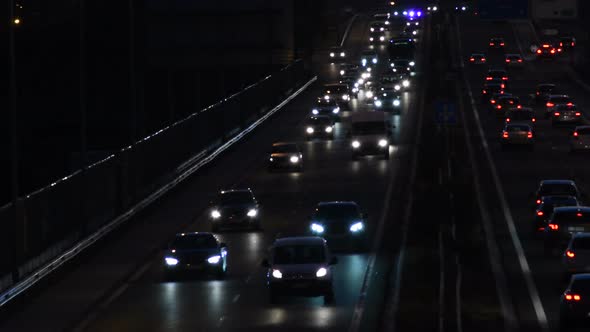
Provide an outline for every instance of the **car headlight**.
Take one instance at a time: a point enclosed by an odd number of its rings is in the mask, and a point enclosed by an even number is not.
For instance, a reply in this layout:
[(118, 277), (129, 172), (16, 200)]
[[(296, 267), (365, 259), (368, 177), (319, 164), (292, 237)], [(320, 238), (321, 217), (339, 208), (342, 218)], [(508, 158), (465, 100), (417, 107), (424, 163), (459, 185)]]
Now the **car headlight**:
[(400, 100), (397, 99), (393, 101), (393, 106), (400, 106), (401, 103)]
[(273, 269), (272, 272), (272, 277), (277, 278), (275, 279), (280, 279), (282, 278), (282, 274), (280, 270), (276, 269)]
[(367, 66), (366, 65), (367, 60), (366, 59), (362, 59), (361, 62), (363, 66)]
[(377, 58), (373, 58), (372, 61), (373, 64), (377, 64), (378, 59)]
[(340, 72), (340, 75), (344, 75), (345, 73), (345, 71), (344, 70), (340, 70), (339, 74)]
[(334, 57), (335, 55), (332, 51), (330, 54), (330, 57)]
[(312, 114), (316, 115), (320, 113), (319, 112), (317, 109), (313, 109), (312, 112)]
[(211, 212), (211, 216), (213, 219), (217, 219), (221, 217), (221, 213), (217, 210), (214, 210)]
[(380, 29), (381, 32), (385, 30), (384, 29), (382, 26)]
[(386, 147), (388, 145), (388, 141), (384, 139), (380, 139), (378, 142), (378, 145), (381, 147)]
[(397, 72), (397, 69), (395, 68), (392, 69), (393, 72)]
[(371, 69), (373, 68), (369, 67), (366, 69), (370, 78), (371, 75), (370, 72), (373, 70)]
[(321, 278), (326, 276), (328, 272), (326, 268), (322, 267), (323, 268), (319, 268), (316, 272), (316, 277)]
[(403, 80), (402, 84), (404, 88), (405, 87), (409, 87), (410, 85), (410, 84), (409, 80)]
[(371, 98), (373, 97), (373, 92), (369, 90), (369, 91), (366, 92), (366, 97)]
[(437, 11), (439, 9), (435, 6), (433, 7), (432, 8), (433, 11)]
[(210, 264), (217, 264), (221, 261), (221, 257), (220, 255), (216, 255), (208, 258), (207, 261)]
[(312, 127), (308, 127), (306, 130), (307, 133), (310, 134), (314, 133), (314, 129)]
[(338, 114), (340, 110), (340, 109), (341, 108), (337, 107), (333, 109), (332, 113), (334, 114)]
[[(358, 87), (359, 86), (355, 86), (352, 90), (353, 93), (357, 93), (359, 91)], [(354, 84), (356, 85), (356, 83)]]
[(345, 93), (342, 97), (342, 99), (346, 101), (349, 100), (349, 96), (346, 94)]
[(374, 32), (374, 28), (372, 26), (370, 29), (371, 32)]
[(416, 62), (413, 61), (409, 62), (410, 67), (411, 66), (414, 66), (416, 64), (414, 63)]
[(340, 55), (340, 57), (345, 57), (345, 52), (341, 52)]
[(165, 261), (166, 265), (171, 266), (175, 266), (179, 263), (178, 259), (177, 259), (173, 257), (165, 257)]
[(291, 156), (290, 158), (290, 162), (293, 163), (298, 163), (300, 159), (299, 157), (295, 156)]
[(380, 36), (379, 40), (382, 41), (386, 40), (385, 39), (385, 37), (384, 36)]
[(380, 100), (376, 100), (375, 102), (375, 106), (377, 107), (381, 107), (382, 105), (382, 101)]
[(355, 140), (355, 141), (352, 142), (352, 147), (355, 149), (359, 148), (361, 146), (360, 142)]
[(415, 29), (412, 33), (413, 35), (417, 35), (417, 31)]
[(323, 226), (317, 223), (312, 223), (310, 226), (310, 228), (312, 232), (320, 234), (324, 232), (324, 230), (325, 230)]
[(359, 221), (351, 225), (349, 229), (351, 232), (356, 233), (362, 231), (364, 229), (364, 225), (363, 222)]
[(395, 90), (397, 91), (401, 90), (401, 86), (398, 84), (397, 83), (394, 87)]
[(325, 132), (327, 133), (331, 133), (333, 130), (334, 129), (330, 126), (329, 126), (325, 128)]
[(258, 212), (257, 209), (251, 209), (247, 212), (247, 216), (250, 217), (256, 217)]
[(372, 37), (369, 38), (371, 42), (372, 41), (375, 39)]

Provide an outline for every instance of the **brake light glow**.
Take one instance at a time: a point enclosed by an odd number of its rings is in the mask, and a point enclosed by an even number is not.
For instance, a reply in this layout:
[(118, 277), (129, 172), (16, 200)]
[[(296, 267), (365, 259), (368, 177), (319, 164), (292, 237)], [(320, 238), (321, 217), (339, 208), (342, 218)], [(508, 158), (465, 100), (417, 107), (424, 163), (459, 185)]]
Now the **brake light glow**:
[(539, 93), (537, 90), (536, 95), (540, 95), (540, 91)]
[(499, 44), (502, 46), (504, 46), (506, 44), (503, 42)]
[(575, 253), (574, 252), (570, 250), (566, 250), (566, 256), (569, 258), (573, 258), (575, 257)]
[(487, 76), (486, 79), (487, 80), (491, 80), (494, 79), (490, 76)]
[(546, 105), (546, 107), (551, 107), (555, 106), (555, 104), (551, 102), (547, 102)]
[(555, 49), (551, 49), (550, 52), (551, 54), (555, 54)]
[(565, 105), (569, 106), (573, 106), (573, 103), (571, 102), (569, 102)]
[(554, 231), (558, 230), (559, 229), (559, 225), (555, 224), (550, 224), (552, 223), (548, 224), (549, 228)]
[(555, 116), (560, 116), (560, 113), (559, 112), (555, 112), (554, 115)]
[(537, 214), (537, 216), (543, 216), (544, 214), (544, 212), (542, 211), (538, 211)]
[(539, 199), (537, 199), (536, 202), (536, 204), (541, 204), (541, 200)]
[(579, 133), (578, 135), (578, 132), (574, 132), (573, 135), (574, 137), (578, 137)]
[(511, 121), (510, 118), (506, 118), (506, 122), (510, 122)]
[(509, 59), (504, 60), (508, 63), (509, 63), (512, 61)]
[(531, 121), (534, 122), (536, 122), (536, 118), (533, 117)]
[(527, 138), (533, 138), (533, 136), (532, 132), (529, 131), (527, 134)]
[(572, 47), (576, 45), (575, 44), (573, 41), (571, 44)]
[(502, 77), (502, 80), (508, 80), (508, 77)]
[(517, 62), (521, 63), (524, 61), (522, 59), (518, 59)]
[(580, 112), (576, 112), (575, 115), (576, 116), (581, 116), (581, 113)]
[(542, 46), (543, 48), (547, 48), (551, 46), (548, 44), (543, 44)]
[(482, 94), (487, 94), (487, 92), (484, 88), (484, 90), (482, 90)]
[[(504, 89), (505, 88), (505, 84), (503, 83), (500, 85), (501, 89)], [(502, 91), (502, 93), (503, 93), (503, 92)]]
[(490, 46), (494, 46), (494, 43), (492, 42), (489, 43)]
[(566, 300), (572, 302), (570, 301), (575, 301), (577, 302), (581, 300), (581, 296), (577, 294), (567, 293), (566, 292), (565, 296), (564, 296)]
[(542, 52), (541, 48), (540, 50), (539, 48), (537, 51), (537, 54), (541, 54)]
[(487, 61), (486, 60), (485, 56), (484, 58), (481, 58), (482, 63), (483, 62)]
[(508, 132), (504, 131), (503, 132), (502, 137), (504, 138), (508, 138), (509, 137)]
[(490, 101), (491, 104), (495, 104), (496, 102), (496, 100), (492, 99)]
[(497, 107), (497, 109), (501, 109), (502, 107), (502, 105), (498, 104)]
[(472, 56), (470, 59), (471, 62), (474, 62), (475, 60)]
[(575, 215), (578, 217), (582, 217), (583, 216), (581, 212), (580, 214), (579, 212)]
[(522, 108), (522, 105), (518, 104), (520, 105), (516, 105), (518, 106), (515, 108), (520, 109)]

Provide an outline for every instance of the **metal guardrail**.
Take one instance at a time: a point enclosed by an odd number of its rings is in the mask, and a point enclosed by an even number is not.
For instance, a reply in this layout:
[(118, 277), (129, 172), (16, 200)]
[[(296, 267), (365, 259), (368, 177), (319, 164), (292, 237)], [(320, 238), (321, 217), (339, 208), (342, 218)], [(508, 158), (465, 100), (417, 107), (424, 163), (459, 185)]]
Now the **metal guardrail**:
[[(292, 64), (252, 85), (149, 136), (88, 167), (84, 170), (80, 170), (20, 199), (17, 214), (12, 203), (0, 208), (0, 220), (4, 226), (13, 221), (15, 215), (20, 215), (15, 234), (4, 233), (14, 241), (0, 241), (0, 293), (0, 307), (105, 235), (210, 161), (269, 117), (317, 78), (311, 78), (303, 61), (299, 60)], [(11, 263), (14, 253), (17, 258), (16, 265)]]

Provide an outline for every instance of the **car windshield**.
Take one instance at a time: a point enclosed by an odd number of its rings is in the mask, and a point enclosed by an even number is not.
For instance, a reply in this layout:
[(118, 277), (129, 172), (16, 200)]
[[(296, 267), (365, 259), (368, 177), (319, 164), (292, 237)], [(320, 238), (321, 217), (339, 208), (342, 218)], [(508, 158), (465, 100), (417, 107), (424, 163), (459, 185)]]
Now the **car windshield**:
[(577, 110), (576, 106), (570, 106), (562, 104), (558, 105), (557, 104), (556, 110), (561, 111), (575, 111)]
[(326, 99), (322, 98), (324, 99), (319, 99), (316, 101), (316, 105), (321, 107), (324, 106), (336, 106), (337, 104), (335, 100), (331, 99)]
[(577, 293), (583, 294), (587, 294), (590, 293), (590, 280), (586, 279), (581, 280), (577, 279), (579, 280), (575, 280), (571, 287), (571, 291)]
[(539, 193), (540, 195), (559, 194), (564, 194), (574, 196), (576, 196), (577, 193), (575, 189), (572, 185), (568, 184), (562, 184), (556, 183), (558, 184), (544, 184), (541, 188)]
[(322, 205), (318, 207), (315, 213), (315, 217), (319, 219), (339, 219), (348, 218), (352, 219), (360, 217), (359, 212), (357, 206), (350, 204), (330, 204), (328, 205)]
[(384, 84), (388, 84), (397, 83), (399, 80), (399, 78), (391, 76), (383, 76), (381, 79), (381, 83)]
[(568, 97), (552, 97), (551, 100), (554, 104), (564, 104), (570, 102), (570, 98)]
[(525, 131), (526, 132), (530, 131), (530, 127), (525, 125), (513, 125), (511, 126), (507, 126), (506, 129), (509, 132), (521, 132)]
[(309, 125), (330, 125), (332, 124), (330, 119), (328, 118), (319, 117), (317, 118), (309, 118), (307, 122), (308, 124)]
[(590, 250), (590, 238), (586, 237), (579, 237), (575, 239), (572, 244), (572, 249), (579, 249), (586, 250)]
[(274, 264), (317, 264), (325, 262), (326, 260), (324, 248), (322, 245), (289, 245), (287, 246), (279, 246), (274, 249)]
[(219, 199), (219, 204), (223, 205), (242, 204), (251, 203), (253, 202), (253, 198), (250, 192), (244, 191), (237, 191), (235, 192), (226, 192), (222, 194), (220, 194)]
[(516, 111), (514, 112), (510, 112), (508, 116), (510, 118), (514, 120), (529, 120), (533, 118), (533, 116), (532, 112)]
[(353, 133), (359, 135), (382, 134), (386, 133), (386, 126), (384, 122), (378, 121), (372, 121), (370, 122), (356, 122), (352, 124), (352, 129)]
[(204, 249), (215, 248), (217, 247), (217, 243), (215, 239), (212, 235), (193, 235), (177, 236), (170, 246), (171, 249), (181, 250), (196, 249)]
[(326, 94), (337, 93), (341, 93), (346, 92), (347, 89), (346, 86), (342, 85), (336, 85), (332, 86), (324, 87), (324, 93)]
[(296, 145), (294, 144), (285, 144), (281, 145), (273, 146), (272, 151), (272, 153), (297, 153), (298, 151), (298, 149)]
[(553, 86), (541, 86), (538, 88), (539, 92), (550, 92), (554, 90), (556, 88)]

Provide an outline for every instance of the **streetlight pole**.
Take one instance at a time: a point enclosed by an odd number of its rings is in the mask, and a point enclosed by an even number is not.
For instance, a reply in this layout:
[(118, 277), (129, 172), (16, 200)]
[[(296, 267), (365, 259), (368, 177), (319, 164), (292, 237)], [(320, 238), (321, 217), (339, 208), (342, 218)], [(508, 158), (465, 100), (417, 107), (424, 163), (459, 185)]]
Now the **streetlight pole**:
[(18, 271), (18, 252), (17, 245), (19, 242), (17, 239), (17, 230), (19, 226), (20, 219), (19, 204), (19, 162), (18, 135), (17, 100), (16, 62), (15, 45), (15, 30), (16, 26), (15, 19), (15, 11), (16, 5), (15, 0), (10, 0), (9, 41), (9, 72), (10, 116), (10, 134), (11, 146), (10, 150), (11, 162), (11, 193), (13, 213), (13, 219), (8, 236), (12, 240), (11, 266), (13, 282), (17, 282), (19, 278)]

